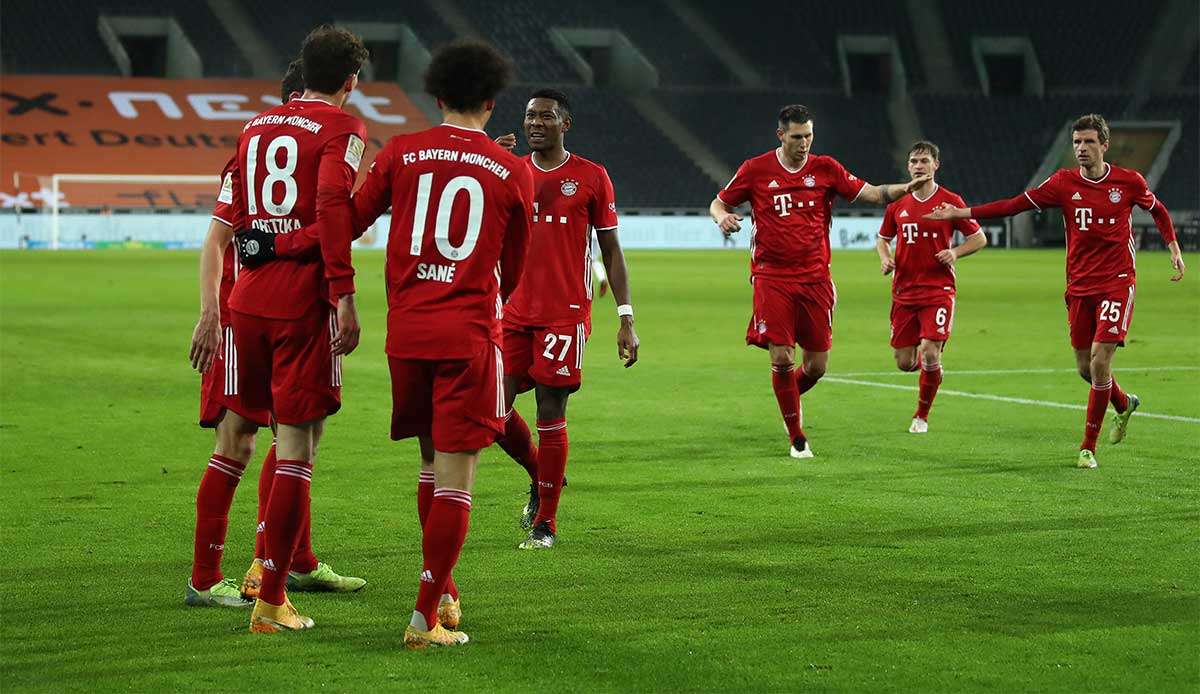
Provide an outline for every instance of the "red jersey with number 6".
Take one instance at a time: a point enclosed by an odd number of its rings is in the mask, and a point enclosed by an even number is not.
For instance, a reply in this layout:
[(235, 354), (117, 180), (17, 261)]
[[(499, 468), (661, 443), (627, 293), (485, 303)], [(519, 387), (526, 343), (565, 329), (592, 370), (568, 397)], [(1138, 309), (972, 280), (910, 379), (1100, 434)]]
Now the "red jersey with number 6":
[(591, 230), (612, 230), (618, 225), (613, 187), (605, 167), (569, 152), (566, 161), (551, 169), (541, 169), (529, 156), (524, 160), (532, 174), (534, 187), (532, 229), (529, 253), (537, 262), (527, 267), (524, 278), (505, 309), (504, 320), (526, 326), (542, 326), (584, 323), (589, 319), (592, 299)]
[(500, 345), (501, 295), (509, 296), (519, 281), (529, 238), (532, 191), (532, 176), (522, 160), (495, 144), (485, 132), (446, 124), (417, 133), (393, 137), (378, 154), (361, 188), (354, 197), (354, 216), (360, 226), (393, 208), (387, 249), (386, 282), (388, 306), (387, 354), (393, 358), (443, 360), (472, 358), (488, 343)]
[(896, 239), (895, 268), (893, 279), (893, 298), (897, 304), (919, 304), (954, 295), (956, 288), (954, 267), (940, 262), (937, 258), (938, 252), (951, 248), (955, 230), (967, 237), (982, 232), (979, 224), (974, 219), (933, 221), (922, 218), (944, 203), (960, 208), (966, 206), (961, 197), (955, 193), (935, 184), (935, 190), (924, 201), (914, 193), (906, 195), (888, 206), (878, 235), (886, 240)]
[(810, 154), (800, 169), (785, 166), (777, 149), (745, 161), (717, 198), (733, 208), (750, 201), (753, 217), (751, 277), (761, 277), (804, 283), (828, 282), (831, 278), (829, 233), (832, 219), (832, 205), (837, 195), (853, 202), (867, 183), (851, 174), (833, 157)]
[(351, 191), (364, 149), (365, 128), (359, 120), (328, 102), (309, 99), (294, 99), (249, 120), (239, 138), (233, 182), (241, 197), (247, 226), (276, 234), (289, 234), (320, 220), (322, 227), (320, 243), (322, 252), (319, 259), (281, 259), (241, 271), (230, 298), (230, 308), (241, 313), (275, 319), (300, 319), (317, 301), (328, 301), (354, 291), (350, 251), (353, 228), (350, 201)]

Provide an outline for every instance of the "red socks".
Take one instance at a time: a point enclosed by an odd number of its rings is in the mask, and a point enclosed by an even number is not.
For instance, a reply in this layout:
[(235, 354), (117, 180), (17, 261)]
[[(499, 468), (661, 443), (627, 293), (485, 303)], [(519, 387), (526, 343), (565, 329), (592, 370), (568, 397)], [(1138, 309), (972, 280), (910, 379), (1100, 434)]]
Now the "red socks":
[(300, 530), (298, 531), (296, 548), (292, 556), (292, 564), (290, 570), (299, 573), (309, 573), (316, 570), (318, 561), (312, 548), (311, 531), (311, 499), (304, 509)]
[(1080, 448), (1095, 452), (1096, 444), (1111, 396), (1112, 381), (1101, 384), (1093, 384), (1089, 394), (1084, 438)]
[(818, 383), (820, 377), (812, 377), (807, 374), (802, 367), (795, 373), (796, 379), (797, 393), (800, 397)]
[(448, 488), (434, 490), (428, 514), (423, 524), (423, 567), (415, 610), (424, 617), (426, 628), (431, 629), (437, 622), (437, 609), (460, 553), (467, 533), (471, 504), (471, 494), (466, 491)]
[(530, 430), (520, 414), (513, 408), (505, 417), (505, 432), (497, 441), (498, 445), (515, 461), (524, 468), (529, 475), (531, 482), (537, 482), (538, 447), (533, 444)]
[[(420, 526), (424, 527), (431, 510), (434, 498), (434, 491), (435, 477), (433, 472), (422, 470), (419, 474), (419, 479), (417, 491), (417, 507)], [(450, 595), (453, 600), (459, 600), (458, 590), (451, 574), (447, 579), (444, 593)]]
[(539, 443), (537, 477), (539, 505), (533, 525), (547, 521), (552, 532), (556, 532), (556, 516), (568, 454), (568, 441), (567, 426), (565, 418), (550, 420), (538, 420), (537, 424)]
[(196, 523), (194, 545), (194, 556), (191, 580), (193, 588), (197, 590), (206, 590), (224, 578), (220, 567), (228, 524), (228, 515), (235, 492), (246, 465), (231, 458), (213, 454), (202, 478), (196, 498)]
[(1125, 392), (1120, 388), (1114, 378), (1111, 383), (1111, 389), (1110, 402), (1118, 413), (1123, 413), (1128, 408), (1129, 404), (1128, 398)]
[(942, 368), (940, 363), (930, 365), (922, 364), (919, 380), (919, 394), (918, 407), (914, 415), (915, 418), (927, 420), (932, 404), (942, 380)]
[(277, 463), (276, 452), (276, 443), (273, 441), (268, 453), (263, 462), (258, 485), (258, 497), (257, 520), (254, 558), (262, 560), (265, 556), (265, 542), (264, 523)]
[(799, 437), (804, 437), (804, 433), (800, 425), (800, 402), (797, 383), (799, 379), (793, 374), (794, 366), (790, 364), (786, 365), (772, 364), (772, 384), (780, 411), (787, 429), (790, 442)]
[(293, 554), (296, 548), (298, 534), (302, 529), (305, 511), (309, 507), (312, 464), (306, 461), (278, 460), (265, 517), (265, 557), (260, 599), (270, 604), (278, 606), (284, 603), (287, 574), (291, 567)]

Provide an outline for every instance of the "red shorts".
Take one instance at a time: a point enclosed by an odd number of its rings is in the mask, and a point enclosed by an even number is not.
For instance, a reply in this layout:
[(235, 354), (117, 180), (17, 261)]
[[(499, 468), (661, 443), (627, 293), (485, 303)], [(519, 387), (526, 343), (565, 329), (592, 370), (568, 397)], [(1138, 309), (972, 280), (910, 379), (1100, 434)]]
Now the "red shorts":
[(334, 315), (327, 304), (318, 301), (306, 316), (293, 320), (273, 319), (231, 312), (238, 359), (236, 366), (242, 401), (246, 407), (271, 411), (277, 422), (290, 425), (300, 424), (332, 415), (341, 408), (341, 357), (331, 357), (331, 338), (336, 328)]
[(757, 277), (753, 281), (753, 315), (749, 324), (746, 337), (746, 344), (766, 348), (771, 344), (786, 346), (798, 345), (806, 351), (819, 352), (829, 351), (832, 343), (832, 323), (836, 300), (836, 289), (831, 280), (817, 283), (800, 283)]
[(444, 452), (456, 452), (480, 449), (491, 445), (504, 430), (505, 398), (503, 384), (504, 367), (500, 349), (489, 343), (474, 358), (461, 360), (432, 360), (388, 358), (391, 377), (393, 405), (391, 439), (398, 440), (415, 436), (431, 437), (435, 449)]
[(518, 381), (517, 393), (532, 389), (535, 383), (554, 388), (569, 388), (573, 392), (579, 389), (582, 379), (582, 368), (585, 346), (590, 333), (590, 322), (561, 324), (542, 327), (531, 327), (505, 322), (503, 328), (503, 349), (505, 368), (505, 376), (516, 377)]
[(891, 346), (895, 348), (912, 347), (920, 344), (921, 340), (944, 342), (949, 340), (953, 326), (955, 311), (955, 297), (950, 296), (920, 304), (900, 304), (893, 301), (891, 312)]
[(1100, 294), (1081, 296), (1065, 294), (1064, 298), (1067, 305), (1071, 344), (1073, 348), (1078, 350), (1089, 349), (1094, 342), (1105, 343), (1114, 343), (1124, 346), (1132, 316), (1134, 304), (1135, 286), (1131, 285)]
[(245, 407), (239, 394), (239, 380), (236, 366), (238, 361), (232, 326), (223, 326), (222, 342), (210, 369), (202, 375), (199, 425), (208, 428), (216, 428), (226, 410), (230, 410), (261, 427), (270, 426), (270, 412), (266, 410), (256, 410)]

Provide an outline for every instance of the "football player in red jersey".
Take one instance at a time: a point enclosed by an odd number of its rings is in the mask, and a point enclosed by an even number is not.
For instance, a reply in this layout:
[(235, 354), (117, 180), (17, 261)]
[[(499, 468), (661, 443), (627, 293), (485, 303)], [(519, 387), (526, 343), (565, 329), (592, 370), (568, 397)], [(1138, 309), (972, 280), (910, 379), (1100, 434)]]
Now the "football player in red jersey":
[(262, 232), (285, 234), (322, 220), (321, 262), (284, 261), (241, 269), (230, 297), (239, 383), (247, 407), (270, 410), (277, 425), (277, 464), (264, 520), (265, 554), (260, 592), (251, 617), (251, 631), (261, 633), (312, 627), (312, 620), (301, 616), (286, 597), (285, 585), (309, 500), (312, 463), (326, 417), (340, 409), (341, 357), (356, 347), (359, 333), (350, 250), (353, 223), (350, 193), (364, 147), (365, 130), (361, 122), (340, 108), (357, 84), (357, 73), (368, 55), (359, 38), (344, 30), (322, 25), (307, 36), (301, 52), (305, 94), (248, 121), (241, 134), (233, 183), (241, 195), (247, 225)]
[[(837, 293), (829, 272), (830, 254), (829, 238), (834, 198), (839, 196), (848, 201), (887, 204), (922, 186), (931, 176), (920, 176), (906, 184), (872, 185), (852, 175), (833, 157), (810, 153), (815, 131), (808, 107), (793, 104), (780, 109), (776, 134), (782, 146), (744, 162), (731, 180), (710, 204), (710, 215), (723, 233), (739, 232), (742, 217), (733, 210), (749, 201), (753, 215), (751, 278), (754, 292), (753, 311), (746, 337), (747, 344), (769, 349), (772, 370), (772, 383), (791, 443), (789, 454), (795, 458), (812, 458), (813, 454), (803, 430), (800, 397), (826, 373)], [(795, 345), (803, 348), (802, 369), (795, 371)]]
[[(954, 324), (956, 283), (955, 262), (987, 246), (987, 239), (978, 223), (971, 219), (936, 222), (923, 219), (924, 215), (945, 203), (963, 205), (961, 197), (929, 178), (922, 186), (887, 207), (876, 244), (883, 275), (893, 274), (891, 321), (891, 344), (898, 369), (908, 372), (920, 370), (918, 404), (909, 428), (909, 433), (927, 433), (928, 416), (942, 377), (941, 356)], [(940, 166), (940, 150), (933, 142), (919, 141), (910, 146), (907, 167), (911, 177), (935, 176)], [(963, 236), (962, 244), (953, 245), (955, 231)], [(894, 257), (891, 248), (893, 239), (897, 244)]]
[[(194, 368), (202, 373), (200, 426), (215, 429), (216, 445), (200, 484), (196, 502), (197, 515), (192, 574), (184, 595), (188, 605), (248, 607), (257, 596), (264, 553), (262, 525), (276, 466), (274, 442), (264, 461), (260, 477), (255, 559), (241, 586), (223, 576), (220, 568), (232, 499), (245, 468), (253, 454), (257, 428), (270, 424), (270, 412), (249, 410), (242, 406), (239, 394), (234, 344), (228, 302), (239, 267), (232, 242), (234, 229), (241, 227), (240, 191), (234, 189), (231, 173), (236, 161), (231, 158), (222, 174), (222, 184), (201, 253), (201, 316), (194, 331), (189, 358)], [(289, 577), (289, 588), (301, 590), (315, 588), (342, 591), (360, 589), (366, 582), (360, 578), (338, 576), (326, 563), (318, 562), (312, 550), (310, 520), (307, 510)], [(300, 59), (292, 61), (280, 84), (282, 103), (304, 93)]]
[(1072, 127), (1072, 144), (1079, 168), (1058, 170), (1039, 186), (1015, 197), (970, 207), (946, 205), (925, 216), (934, 220), (979, 219), (1005, 217), (1029, 210), (1055, 207), (1063, 209), (1067, 251), (1066, 256), (1067, 287), (1065, 295), (1071, 339), (1080, 376), (1091, 384), (1083, 439), (1077, 459), (1078, 468), (1097, 468), (1095, 449), (1107, 407), (1111, 403), (1115, 411), (1110, 443), (1123, 441), (1130, 417), (1140, 404), (1136, 395), (1125, 393), (1112, 377), (1112, 364), (1116, 348), (1124, 344), (1129, 329), (1135, 297), (1135, 243), (1131, 223), (1134, 205), (1149, 212), (1170, 252), (1170, 261), (1175, 273), (1171, 281), (1181, 281), (1186, 270), (1170, 215), (1138, 172), (1106, 163), (1103, 158), (1109, 147), (1110, 131), (1106, 120), (1096, 113), (1079, 117)]
[[(574, 123), (567, 95), (556, 89), (542, 89), (531, 94), (524, 117), (524, 132), (532, 154), (525, 160), (535, 182), (530, 255), (538, 261), (527, 265), (523, 283), (504, 310), (505, 387), (507, 396), (505, 434), (497, 443), (531, 476), (529, 499), (522, 516), (522, 526), (530, 532), (520, 549), (551, 549), (557, 538), (556, 513), (564, 481), (568, 449), (566, 413), (569, 396), (581, 387), (584, 350), (589, 333), (594, 274), (609, 279), (621, 323), (616, 338), (619, 356), (628, 368), (636, 362), (640, 342), (635, 331), (627, 269), (617, 232), (616, 204), (612, 184), (605, 167), (565, 150), (564, 137)], [(536, 390), (538, 443), (535, 447), (528, 427), (513, 406), (517, 393)], [(605, 274), (593, 269), (591, 237), (594, 229), (603, 260)], [(515, 145), (515, 137), (510, 134), (496, 140), (505, 147)]]

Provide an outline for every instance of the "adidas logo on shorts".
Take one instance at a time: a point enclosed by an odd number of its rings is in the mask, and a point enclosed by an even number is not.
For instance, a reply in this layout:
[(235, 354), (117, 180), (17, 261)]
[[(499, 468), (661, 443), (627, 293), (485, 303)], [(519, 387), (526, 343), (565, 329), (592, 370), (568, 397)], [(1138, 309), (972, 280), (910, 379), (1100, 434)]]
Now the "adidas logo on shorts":
[(556, 371), (556, 375), (565, 376), (570, 377), (571, 373), (568, 367), (564, 365)]
[(1120, 330), (1115, 326), (1109, 328), (1108, 332), (1112, 334), (1119, 334)]

